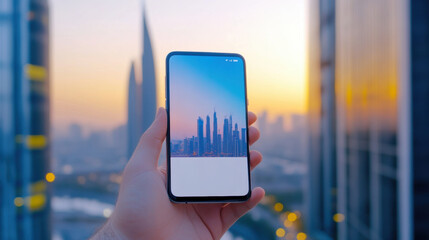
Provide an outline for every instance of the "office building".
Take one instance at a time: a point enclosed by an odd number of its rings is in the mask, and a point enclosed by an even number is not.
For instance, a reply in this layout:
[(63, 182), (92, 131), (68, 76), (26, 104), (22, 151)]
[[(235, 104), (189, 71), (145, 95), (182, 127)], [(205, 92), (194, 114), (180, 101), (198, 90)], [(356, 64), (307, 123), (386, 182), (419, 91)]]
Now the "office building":
[(199, 117), (197, 121), (197, 125), (198, 143), (198, 154), (199, 156), (203, 156), (205, 147), (204, 145), (203, 128), (203, 121), (201, 117)]
[(217, 136), (217, 155), (220, 155), (222, 151), (221, 149), (222, 149), (221, 145), (222, 139), (221, 134), (218, 133)]
[(247, 150), (246, 141), (246, 133), (245, 128), (242, 128), (241, 131), (241, 155), (246, 155)]
[(240, 143), (238, 127), (237, 122), (235, 125), (235, 130), (233, 132), (233, 156), (236, 157), (240, 155), (240, 150), (239, 152), (240, 147), (239, 143)]
[[(310, 179), (308, 191), (308, 208), (309, 232), (316, 239), (406, 239), (428, 239), (429, 211), (428, 191), (429, 187), (429, 176), (425, 173), (429, 166), (429, 149), (426, 145), (429, 141), (429, 128), (427, 122), (429, 118), (429, 69), (429, 51), (426, 43), (429, 38), (429, 2), (416, 0), (406, 1), (338, 1), (334, 2), (320, 0), (311, 2), (309, 107), (310, 111), (310, 149), (311, 154), (309, 159)], [(329, 203), (324, 202), (330, 193), (333, 205), (332, 218), (337, 226), (326, 228), (324, 217), (329, 217)], [(326, 180), (323, 176), (326, 172), (326, 164), (333, 173), (331, 179), (335, 179), (330, 192), (325, 188)], [(326, 70), (331, 67), (335, 69), (334, 81), (327, 89), (325, 84)], [(334, 157), (326, 160), (323, 150), (333, 140)], [(326, 111), (324, 103), (334, 97), (333, 109)], [(334, 128), (330, 129), (328, 124), (323, 123), (325, 117), (334, 120)], [(326, 63), (324, 52), (334, 53), (330, 58), (333, 63)], [(335, 21), (333, 33), (329, 29), (330, 21)], [(334, 12), (334, 18), (326, 17), (325, 12)], [(327, 3), (330, 10), (325, 9)], [(329, 90), (335, 89), (335, 94)]]
[(229, 137), (228, 128), (229, 130), (228, 119), (226, 118), (224, 119), (223, 132), (223, 139), (222, 152), (223, 154), (227, 154), (229, 149), (228, 150), (229, 142)]
[(218, 139), (217, 134), (218, 130), (217, 125), (217, 120), (216, 111), (214, 111), (213, 118), (213, 145), (212, 150), (215, 155), (217, 155), (218, 151)]
[(229, 123), (228, 136), (228, 151), (225, 151), (229, 154), (232, 154), (233, 152), (233, 144), (232, 133), (233, 135), (232, 128), (232, 115), (230, 115), (228, 125)]
[(333, 217), (336, 212), (336, 192), (337, 188), (336, 181), (336, 150), (335, 146), (336, 132), (335, 95), (335, 0), (310, 0), (309, 52), (309, 85), (308, 104), (309, 124), (309, 152), (308, 156), (309, 172), (309, 185), (307, 198), (308, 208), (308, 212), (312, 214), (307, 219), (308, 228), (312, 231), (313, 236), (319, 238), (328, 237), (335, 238), (336, 234), (336, 226)]
[(46, 178), (50, 166), (49, 105), (49, 12), (46, 0), (19, 0), (13, 1), (7, 0), (0, 5), (0, 110), (1, 114), (0, 129), (0, 239), (47, 239), (51, 238), (50, 209), (50, 187), (46, 179), (53, 182), (53, 178)]
[(212, 151), (211, 147), (211, 139), (210, 134), (211, 136), (210, 127), (210, 118), (207, 114), (206, 121), (206, 139), (205, 137), (206, 145), (205, 143), (206, 147), (205, 148), (207, 149), (204, 151), (208, 153)]

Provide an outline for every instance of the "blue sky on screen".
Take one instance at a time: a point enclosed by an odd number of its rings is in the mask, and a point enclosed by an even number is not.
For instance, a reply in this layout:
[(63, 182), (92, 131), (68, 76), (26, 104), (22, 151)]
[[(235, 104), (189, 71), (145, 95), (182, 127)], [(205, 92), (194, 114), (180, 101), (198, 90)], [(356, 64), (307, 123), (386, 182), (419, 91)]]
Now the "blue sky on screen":
[(218, 124), (218, 130), (222, 132), (224, 118), (231, 114), (233, 119), (233, 124), (237, 123), (239, 128), (245, 127), (245, 90), (243, 65), (243, 61), (239, 57), (209, 56), (175, 55), (170, 60), (170, 102), (171, 138), (177, 140), (196, 135), (197, 131), (197, 120), (200, 115), (203, 118), (205, 127), (206, 116), (209, 115), (211, 128), (213, 128), (213, 115), (214, 109), (216, 109)]

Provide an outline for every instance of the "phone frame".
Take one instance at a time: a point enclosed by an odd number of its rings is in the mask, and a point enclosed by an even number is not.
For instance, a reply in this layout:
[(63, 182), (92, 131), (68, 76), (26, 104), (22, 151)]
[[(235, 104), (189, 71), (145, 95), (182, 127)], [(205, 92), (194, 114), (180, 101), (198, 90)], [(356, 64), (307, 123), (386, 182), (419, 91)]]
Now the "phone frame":
[[(246, 68), (245, 59), (240, 54), (232, 53), (197, 52), (178, 51), (174, 51), (169, 53), (166, 58), (166, 65), (165, 88), (165, 103), (167, 115), (167, 132), (166, 136), (167, 176), (167, 189), (168, 195), (171, 201), (178, 203), (202, 203), (235, 202), (241, 202), (245, 201), (249, 199), (251, 195), (250, 161), (249, 138), (248, 112), (246, 72)], [(170, 93), (170, 88), (169, 84), (170, 80), (169, 63), (171, 57), (176, 55), (205, 56), (228, 57), (236, 57), (240, 58), (243, 62), (244, 80), (245, 100), (245, 115), (247, 147), (247, 160), (248, 184), (248, 191), (245, 195), (239, 196), (209, 196), (187, 197), (179, 197), (174, 195), (171, 191), (171, 182), (170, 163), (171, 159), (170, 140)]]

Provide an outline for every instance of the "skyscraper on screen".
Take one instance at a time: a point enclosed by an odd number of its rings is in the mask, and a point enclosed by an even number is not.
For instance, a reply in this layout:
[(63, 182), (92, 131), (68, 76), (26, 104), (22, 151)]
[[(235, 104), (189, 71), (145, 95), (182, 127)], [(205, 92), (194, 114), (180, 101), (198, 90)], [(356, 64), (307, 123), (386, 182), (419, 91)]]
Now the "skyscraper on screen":
[(211, 150), (211, 139), (210, 134), (211, 136), (210, 127), (210, 118), (207, 114), (206, 121), (206, 135), (205, 144), (206, 148), (205, 152), (211, 152), (212, 148)]
[(218, 132), (217, 125), (217, 120), (216, 111), (214, 111), (213, 118), (213, 145), (212, 149), (215, 155), (216, 154), (218, 153), (218, 143), (217, 130)]
[(198, 154), (199, 156), (203, 156), (205, 148), (204, 143), (204, 135), (203, 126), (204, 128), (203, 121), (203, 120), (200, 116), (197, 121), (197, 125), (198, 143)]

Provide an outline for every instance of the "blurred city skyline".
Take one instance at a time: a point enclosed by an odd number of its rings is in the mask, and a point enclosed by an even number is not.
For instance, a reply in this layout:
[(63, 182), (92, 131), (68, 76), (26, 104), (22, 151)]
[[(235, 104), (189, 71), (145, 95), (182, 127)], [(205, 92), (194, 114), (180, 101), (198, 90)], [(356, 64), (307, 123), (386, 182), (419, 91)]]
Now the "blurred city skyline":
[[(271, 120), (277, 115), (302, 114), (306, 111), (306, 44), (307, 2), (278, 1), (268, 5), (257, 3), (228, 3), (224, 2), (181, 4), (171, 1), (145, 1), (147, 20), (153, 44), (157, 85), (158, 106), (164, 106), (164, 95), (165, 57), (170, 51), (177, 50), (236, 52), (245, 56), (247, 67), (249, 110), (257, 113), (268, 112)], [(69, 124), (80, 124), (86, 132), (112, 129), (126, 122), (127, 90), (130, 62), (134, 61), (140, 67), (143, 4), (139, 0), (123, 2), (113, 1), (95, 1), (76, 1), (70, 2), (50, 1), (52, 12), (52, 92), (52, 126), (55, 134), (67, 133)], [(194, 12), (198, 10), (197, 16), (187, 17), (186, 12)], [(215, 15), (222, 11), (221, 19)], [(193, 21), (198, 18), (198, 25)], [(137, 66), (137, 72), (142, 70)]]
[[(0, 121), (0, 239), (88, 239), (113, 213), (122, 178), (121, 174), (143, 131), (152, 121), (156, 105), (164, 106), (165, 56), (172, 50), (195, 51), (234, 52), (242, 54), (246, 60), (249, 109), (257, 114), (260, 139), (250, 148), (260, 152), (264, 159), (252, 172), (252, 185), (264, 187), (266, 194), (261, 203), (237, 221), (227, 232), (224, 239), (429, 239), (427, 227), (429, 217), (428, 190), (429, 129), (428, 120), (429, 84), (429, 52), (427, 46), (429, 35), (429, 3), (415, 0), (353, 1), (322, 0), (257, 2), (253, 1), (231, 2), (224, 0), (214, 2), (168, 1), (146, 1), (143, 10), (143, 0), (120, 1), (116, 0), (71, 1), (39, 0), (7, 0), (0, 7)], [(208, 103), (207, 110), (192, 109), (199, 115), (191, 117), (192, 134), (172, 141), (172, 149), (181, 155), (241, 155), (244, 151), (246, 130), (233, 112)], [(165, 143), (159, 157), (159, 165), (164, 164), (166, 158)], [(204, 92), (216, 92), (214, 87)]]

